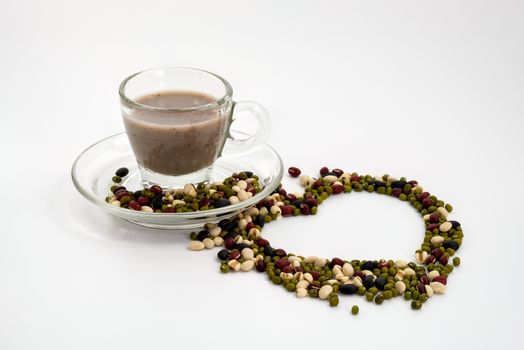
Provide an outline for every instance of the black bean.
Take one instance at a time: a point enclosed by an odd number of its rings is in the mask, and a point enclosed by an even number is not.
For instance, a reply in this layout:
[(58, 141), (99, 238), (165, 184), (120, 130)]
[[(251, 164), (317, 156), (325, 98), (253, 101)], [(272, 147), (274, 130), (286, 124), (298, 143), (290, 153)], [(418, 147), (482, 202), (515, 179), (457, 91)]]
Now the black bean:
[(229, 232), (222, 237), (224, 240), (224, 241), (228, 239), (229, 238), (234, 239), (240, 234), (236, 231), (233, 231)]
[(352, 284), (344, 284), (339, 287), (339, 291), (341, 294), (345, 294), (349, 295), (354, 294), (358, 291), (358, 287), (356, 285)]
[(261, 228), (264, 227), (265, 223), (265, 216), (261, 214), (258, 215), (253, 218), (253, 223), (256, 225), (260, 226)]
[(115, 173), (116, 176), (123, 177), (127, 176), (129, 172), (129, 169), (124, 167), (123, 168), (119, 168)]
[(370, 275), (367, 275), (362, 282), (363, 286), (368, 289), (372, 287), (373, 287), (374, 283), (374, 276)]
[(406, 181), (402, 181), (398, 180), (399, 181), (395, 181), (391, 183), (391, 187), (394, 188), (404, 189), (404, 187), (407, 183)]
[(361, 267), (361, 270), (365, 270), (374, 271), (372, 270), (378, 267), (378, 261), (367, 261), (363, 263)]
[(460, 223), (456, 221), (448, 221), (452, 224), (452, 228), (454, 229), (460, 226)]
[(229, 255), (229, 251), (226, 249), (222, 249), (217, 253), (217, 257), (221, 260), (226, 261), (224, 260), (228, 260)]
[(340, 176), (337, 176), (337, 174), (333, 172), (329, 172), (322, 174), (322, 177), (331, 176), (329, 175), (334, 176), (338, 178)]
[(204, 239), (209, 237), (209, 232), (205, 230), (201, 230), (203, 231), (200, 231), (197, 235), (196, 239), (200, 241), (203, 241)]
[(153, 208), (158, 209), (162, 209), (163, 204), (164, 204), (162, 200), (163, 195), (162, 194), (158, 194), (153, 198), (151, 203), (152, 203)]
[(225, 231), (228, 232), (232, 232), (238, 227), (238, 223), (234, 221), (224, 224), (221, 228)]
[(231, 204), (229, 200), (227, 199), (217, 199), (213, 201), (213, 204), (214, 208), (219, 208), (227, 206)]
[(384, 290), (384, 286), (387, 284), (387, 280), (384, 277), (380, 276), (374, 282), (376, 287), (380, 290)]
[(264, 247), (263, 250), (265, 256), (268, 256), (273, 257), (274, 255), (274, 251), (272, 247), (268, 245), (269, 246)]
[(219, 221), (218, 226), (223, 229), (224, 229), (224, 226), (230, 223), (230, 220), (226, 219), (223, 219)]
[(382, 187), (386, 187), (386, 183), (382, 181), (376, 180), (374, 180), (373, 183), (374, 187), (377, 188)]
[(142, 196), (142, 192), (140, 189), (139, 191), (135, 191), (134, 193), (134, 197), (136, 198), (140, 198), (138, 197)]
[(249, 171), (243, 171), (244, 174), (250, 178), (253, 176), (253, 172)]
[(235, 249), (239, 250), (240, 252), (245, 248), (249, 248), (250, 246), (244, 243), (238, 243), (236, 244), (235, 245)]
[(442, 246), (447, 249), (448, 248), (450, 248), (456, 251), (457, 250), (459, 249), (459, 245), (456, 241), (452, 240), (448, 240), (444, 242), (443, 242)]
[(300, 208), (300, 205), (303, 204), (303, 201), (299, 200), (295, 200), (291, 202), (291, 205), (295, 206), (296, 208)]

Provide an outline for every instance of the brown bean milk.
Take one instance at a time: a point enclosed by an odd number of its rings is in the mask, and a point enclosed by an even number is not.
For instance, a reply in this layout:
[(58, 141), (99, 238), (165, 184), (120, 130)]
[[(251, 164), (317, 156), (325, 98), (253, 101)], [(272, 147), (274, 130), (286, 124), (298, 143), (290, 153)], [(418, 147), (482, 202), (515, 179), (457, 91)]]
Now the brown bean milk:
[(177, 108), (177, 111), (154, 110), (145, 108), (136, 108), (131, 111), (127, 109), (123, 112), (123, 119), (127, 133), (138, 163), (149, 170), (166, 175), (179, 175), (188, 174), (209, 166), (213, 163), (220, 152), (224, 141), (230, 110), (230, 103), (224, 108), (213, 108), (185, 111), (178, 110), (201, 106), (214, 102), (216, 99), (208, 95), (191, 91), (161, 91), (151, 94), (145, 95), (135, 99), (135, 102), (146, 106), (160, 108)]

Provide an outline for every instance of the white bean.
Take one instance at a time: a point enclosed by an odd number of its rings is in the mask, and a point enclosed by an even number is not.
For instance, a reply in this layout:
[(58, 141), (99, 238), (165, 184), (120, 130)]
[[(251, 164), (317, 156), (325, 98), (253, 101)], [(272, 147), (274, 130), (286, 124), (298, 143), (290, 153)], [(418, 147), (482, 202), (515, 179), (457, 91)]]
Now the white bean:
[(198, 251), (204, 249), (205, 247), (204, 243), (200, 242), (202, 241), (194, 240), (196, 241), (191, 241), (189, 244), (189, 249), (194, 251)]
[(300, 298), (306, 297), (308, 295), (308, 291), (304, 288), (297, 288), (296, 291), (296, 296)]
[(248, 248), (244, 248), (243, 250), (242, 248), (241, 254), (244, 259), (253, 259), (254, 257), (254, 253), (252, 249)]
[(429, 286), (431, 287), (434, 293), (440, 294), (444, 294), (446, 291), (446, 285), (443, 284), (439, 282), (430, 282)]
[(407, 262), (404, 260), (403, 260), (400, 259), (395, 261), (395, 267), (399, 268), (403, 268), (407, 267)]
[(217, 226), (218, 227), (211, 228), (209, 231), (210, 236), (215, 237), (219, 236), (219, 235), (221, 232), (221, 228)]
[(314, 266), (321, 268), (325, 266), (327, 262), (328, 261), (324, 258), (319, 258), (315, 261)]
[(206, 238), (204, 238), (202, 242), (207, 249), (210, 249), (214, 247), (214, 245), (215, 247), (214, 240), (208, 237)]
[(333, 291), (333, 287), (330, 285), (325, 285), (321, 287), (318, 293), (318, 297), (323, 300), (327, 299), (332, 292)]
[(247, 186), (247, 182), (245, 180), (241, 180), (239, 181), (238, 181), (236, 186), (237, 186), (242, 190), (246, 190)]
[(254, 266), (254, 261), (252, 260), (245, 260), (241, 265), (241, 270), (246, 272), (252, 270)]
[(353, 276), (354, 272), (354, 268), (353, 267), (350, 263), (347, 262), (343, 264), (342, 270), (343, 274), (349, 277)]
[(405, 290), (406, 290), (406, 286), (404, 282), (402, 281), (398, 281), (395, 283), (395, 287), (400, 294), (404, 294)]
[(439, 230), (442, 232), (448, 232), (452, 227), (452, 226), (451, 222), (447, 221), (443, 223), (439, 226)]

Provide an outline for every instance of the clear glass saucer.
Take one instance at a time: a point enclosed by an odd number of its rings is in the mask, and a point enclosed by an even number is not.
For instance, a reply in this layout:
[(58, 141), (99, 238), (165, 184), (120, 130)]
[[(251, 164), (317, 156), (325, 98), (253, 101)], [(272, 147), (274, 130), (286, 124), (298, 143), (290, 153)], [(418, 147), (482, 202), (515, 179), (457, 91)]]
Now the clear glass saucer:
[(260, 145), (247, 152), (239, 154), (228, 153), (229, 144), (224, 147), (223, 154), (213, 165), (211, 173), (211, 181), (221, 181), (235, 172), (250, 171), (259, 176), (260, 185), (264, 186), (262, 191), (251, 198), (233, 205), (205, 211), (186, 213), (151, 213), (135, 211), (114, 206), (105, 202), (105, 198), (109, 193), (109, 188), (112, 183), (111, 179), (117, 169), (121, 167), (127, 167), (130, 171), (123, 184), (130, 189), (142, 189), (140, 174), (126, 134), (124, 132), (106, 138), (94, 144), (83, 151), (74, 162), (71, 173), (74, 184), (79, 192), (87, 199), (111, 214), (141, 226), (165, 229), (176, 229), (183, 230), (200, 228), (206, 223), (219, 221), (233, 216), (263, 199), (276, 189), (280, 183), (283, 175), (283, 166), (281, 158), (274, 149), (267, 144)]

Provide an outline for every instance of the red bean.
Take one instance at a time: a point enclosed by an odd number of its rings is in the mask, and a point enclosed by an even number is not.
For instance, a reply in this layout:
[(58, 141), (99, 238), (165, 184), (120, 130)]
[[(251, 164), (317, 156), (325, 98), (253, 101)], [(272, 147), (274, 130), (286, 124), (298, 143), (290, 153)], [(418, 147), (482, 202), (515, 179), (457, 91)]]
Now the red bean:
[(275, 267), (279, 269), (281, 269), (286, 266), (290, 265), (290, 262), (286, 259), (279, 259), (275, 261)]
[(230, 238), (225, 239), (224, 244), (224, 245), (226, 249), (231, 249), (235, 246), (235, 242), (234, 238), (228, 237)]
[(424, 198), (422, 202), (422, 203), (425, 209), (426, 208), (427, 208), (431, 206), (432, 204), (433, 206), (433, 200), (429, 198)]
[(285, 250), (281, 249), (277, 249), (275, 250), (274, 251), (274, 255), (278, 256), (279, 257), (285, 257), (287, 254)]
[(133, 200), (131, 201), (130, 201), (128, 205), (129, 207), (130, 208), (134, 210), (139, 211), (141, 210), (141, 206), (137, 201)]
[(150, 191), (156, 194), (159, 194), (163, 192), (162, 188), (161, 187), (157, 185), (154, 185), (150, 187), (149, 190)]
[(420, 277), (420, 282), (425, 283), (423, 284), (428, 285), (430, 283), (429, 279), (427, 275), (424, 275)]
[(445, 285), (447, 284), (447, 278), (444, 276), (437, 276), (433, 278), (432, 282), (439, 282)]
[(361, 277), (359, 278), (363, 279), (365, 278), (365, 274), (361, 271), (355, 271), (354, 274), (355, 277)]
[(137, 200), (138, 203), (142, 205), (147, 205), (150, 201), (150, 199), (149, 198), (144, 196), (140, 196)]
[(301, 170), (299, 168), (295, 167), (291, 167), (288, 169), (288, 173), (293, 177), (297, 177), (301, 174)]
[(294, 269), (293, 268), (291, 265), (286, 265), (288, 266), (284, 266), (281, 270), (283, 271), (281, 272), (288, 273), (292, 273)]
[(392, 191), (392, 196), (397, 197), (398, 197), (403, 193), (403, 189), (399, 188), (393, 188)]
[(379, 262), (378, 267), (380, 269), (385, 268), (383, 267), (388, 268), (390, 267), (389, 262), (385, 261), (381, 261), (383, 262)]
[(439, 259), (443, 254), (443, 252), (438, 248), (436, 248), (431, 251), (431, 255), (432, 255), (437, 259)]
[(113, 191), (114, 195), (115, 194), (121, 190), (125, 190), (126, 192), (126, 187), (120, 186), (118, 187), (116, 187)]
[(289, 205), (284, 205), (281, 209), (282, 216), (287, 217), (292, 216), (293, 212), (293, 208)]
[(426, 259), (424, 263), (427, 265), (428, 264), (434, 263), (436, 260), (436, 258), (434, 256), (430, 254)]
[(305, 204), (307, 204), (310, 208), (318, 205), (318, 203), (317, 199), (313, 197), (310, 197), (305, 200)]
[(350, 177), (350, 181), (353, 182), (353, 181), (358, 182), (360, 179), (361, 178), (357, 175), (353, 175)]
[(430, 197), (430, 193), (428, 192), (424, 192), (420, 194), (418, 198), (419, 201), (421, 201), (426, 198)]
[(344, 186), (340, 184), (336, 184), (332, 186), (333, 194), (339, 194), (343, 192), (344, 190)]
[(264, 272), (265, 268), (265, 262), (262, 260), (258, 260), (255, 265), (256, 270), (259, 272)]
[(256, 226), (253, 222), (249, 222), (246, 226), (245, 228), (246, 232), (249, 232), (252, 228), (256, 228)]
[(309, 273), (312, 275), (313, 279), (314, 280), (318, 280), (318, 279), (320, 276), (320, 272), (313, 270)]
[(207, 206), (211, 203), (211, 199), (208, 197), (204, 197), (199, 201), (199, 205), (200, 207)]
[(287, 199), (292, 202), (293, 201), (297, 200), (297, 198), (294, 194), (290, 193), (289, 192), (286, 196), (286, 200)]
[(118, 191), (115, 195), (117, 200), (120, 200), (122, 197), (127, 196), (130, 194), (127, 191), (123, 190), (120, 191)]
[(285, 197), (287, 195), (287, 191), (283, 188), (282, 187), (279, 191), (279, 193), (280, 195)]
[(339, 177), (343, 174), (343, 170), (336, 168), (332, 170), (333, 173), (338, 177)]
[(319, 171), (320, 175), (322, 176), (330, 171), (329, 170), (327, 167), (322, 167)]
[(269, 245), (269, 241), (267, 241), (267, 240), (263, 238), (260, 238), (255, 241), (255, 243), (256, 245), (262, 248), (263, 247), (265, 247)]
[(174, 207), (166, 207), (164, 211), (166, 213), (174, 213), (176, 212), (176, 208)]
[(336, 258), (332, 258), (330, 265), (332, 267), (336, 266), (334, 265), (343, 266), (344, 262), (342, 259), (335, 257)]
[(310, 215), (310, 209), (308, 205), (304, 203), (303, 202), (300, 206), (300, 210), (302, 215)]
[(312, 188), (315, 189), (319, 188), (318, 187), (322, 186), (322, 181), (318, 180), (317, 180), (312, 184)]
[(446, 255), (442, 255), (439, 259), (439, 263), (443, 265), (449, 264), (448, 263), (448, 257)]
[(429, 231), (433, 231), (435, 228), (439, 228), (439, 225), (437, 224), (430, 224), (427, 226), (427, 230)]
[(439, 223), (440, 215), (436, 213), (432, 213), (429, 218), (429, 222), (432, 223)]
[(237, 250), (235, 249), (231, 251), (229, 255), (229, 260), (238, 259), (241, 257), (241, 253)]

